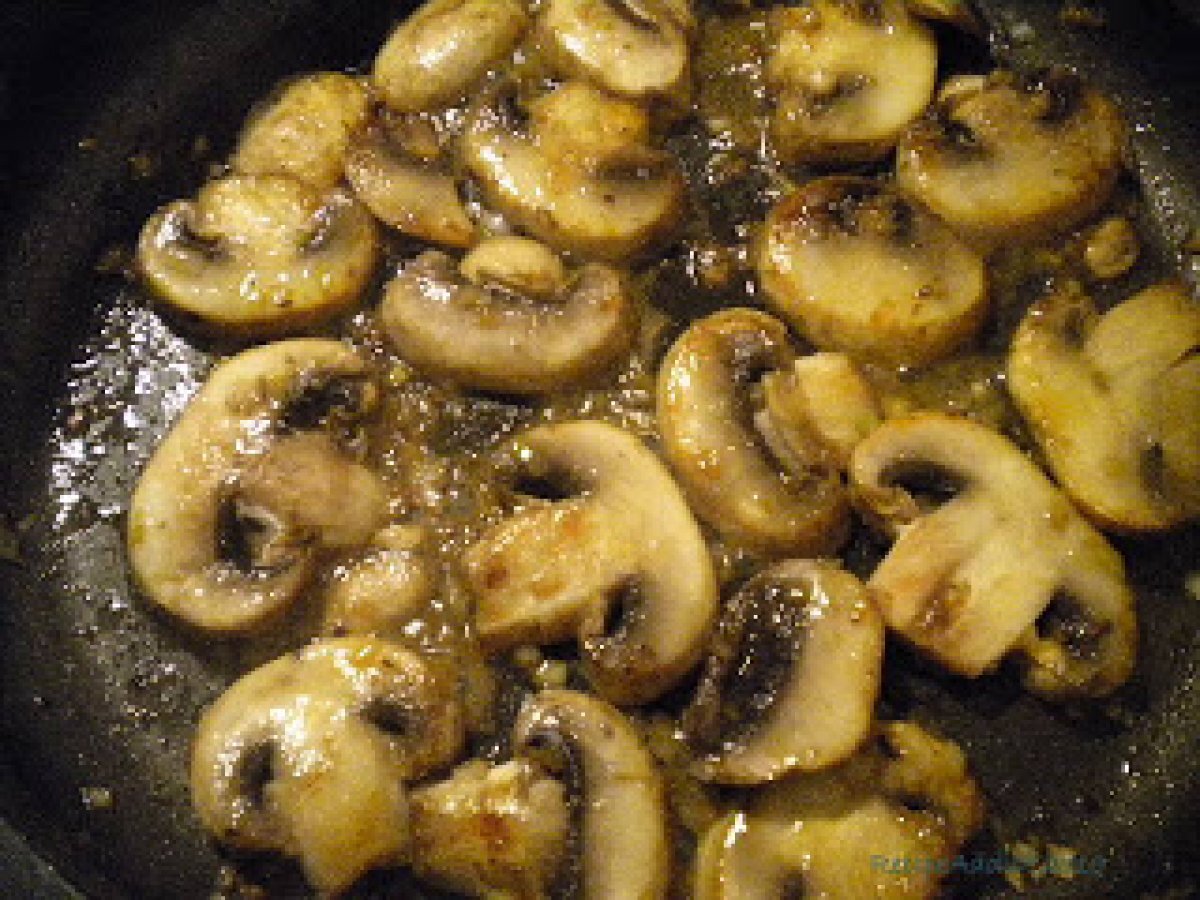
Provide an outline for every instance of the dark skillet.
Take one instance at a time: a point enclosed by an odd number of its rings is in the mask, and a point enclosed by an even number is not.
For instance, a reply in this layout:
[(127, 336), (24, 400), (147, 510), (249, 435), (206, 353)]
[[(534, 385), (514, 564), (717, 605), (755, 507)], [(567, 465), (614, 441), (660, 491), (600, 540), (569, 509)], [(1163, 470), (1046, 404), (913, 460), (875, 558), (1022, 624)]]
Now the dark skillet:
[[(218, 861), (190, 818), (184, 781), (188, 746), (197, 711), (245, 661), (230, 654), (196, 654), (191, 640), (145, 612), (127, 590), (120, 511), (137, 471), (166, 423), (162, 400), (202, 370), (204, 359), (125, 292), (121, 278), (95, 271), (107, 248), (128, 244), (145, 215), (165, 198), (188, 194), (228, 144), (246, 108), (284, 74), (365, 60), (407, 4), (321, 0), (196, 3), (185, 9), (159, 1), (87, 5), (31, 0), (0, 11), (0, 125), (7, 141), (3, 179), (4, 327), (0, 337), (2, 539), (0, 630), (0, 896), (200, 897), (212, 894)], [(963, 743), (991, 801), (995, 824), (975, 845), (984, 853), (1009, 840), (1040, 833), (1105, 861), (1104, 874), (1041, 884), (1035, 896), (1130, 897), (1149, 892), (1200, 893), (1200, 602), (1182, 589), (1183, 574), (1200, 563), (1200, 532), (1194, 528), (1163, 542), (1121, 544), (1140, 591), (1144, 649), (1135, 679), (1106, 710), (1073, 717), (1022, 696), (1005, 674), (971, 686), (942, 680), (896, 651), (886, 701), (891, 711), (926, 718)], [(1000, 35), (996, 51), (1018, 62), (1068, 61), (1118, 96), (1136, 130), (1138, 169), (1161, 240), (1156, 252), (1168, 262), (1200, 215), (1200, 19), (1195, 4), (1160, 0), (1106, 4), (1107, 29), (1063, 31), (1056, 23), (1058, 3), (1022, 0), (979, 4)], [(964, 895), (1002, 895), (1004, 881), (967, 876), (955, 886)], [(393, 883), (391, 896), (415, 895)], [(213, 149), (194, 146), (202, 134)]]

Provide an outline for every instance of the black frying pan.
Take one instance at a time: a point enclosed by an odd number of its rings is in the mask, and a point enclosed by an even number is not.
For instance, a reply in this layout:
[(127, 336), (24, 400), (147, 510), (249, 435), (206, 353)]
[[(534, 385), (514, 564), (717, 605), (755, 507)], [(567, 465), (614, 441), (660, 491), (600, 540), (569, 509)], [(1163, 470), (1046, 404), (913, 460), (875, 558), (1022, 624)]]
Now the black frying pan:
[[(289, 72), (354, 64), (367, 58), (409, 3), (321, 0), (216, 0), (188, 7), (150, 0), (122, 3), (10, 2), (0, 14), (0, 111), (6, 147), (0, 227), (4, 326), (0, 333), (1, 509), (0, 550), (0, 895), (16, 897), (202, 897), (211, 894), (219, 861), (192, 821), (184, 785), (188, 747), (197, 713), (247, 661), (234, 650), (212, 651), (147, 613), (128, 592), (121, 512), (138, 470), (177, 407), (163, 399), (179, 398), (203, 371), (208, 357), (179, 339), (114, 275), (95, 270), (110, 248), (129, 244), (146, 213), (167, 198), (189, 194), (228, 145), (247, 107)], [(1148, 891), (1200, 896), (1200, 602), (1183, 591), (1183, 575), (1200, 564), (1200, 531), (1194, 528), (1163, 541), (1121, 544), (1140, 592), (1143, 652), (1135, 679), (1106, 709), (1073, 716), (1026, 697), (1002, 674), (976, 686), (945, 680), (893, 650), (886, 702), (894, 712), (926, 718), (963, 743), (991, 801), (994, 823), (974, 848), (986, 853), (1005, 841), (1039, 833), (1106, 860), (1104, 876), (1041, 883), (1033, 896), (1132, 897)], [(1159, 263), (1179, 263), (1178, 246), (1200, 219), (1200, 21), (1195, 3), (1148, 0), (1099, 4), (1109, 21), (1106, 29), (1063, 31), (1052, 0), (979, 3), (996, 32), (995, 51), (1018, 63), (1069, 62), (1119, 97), (1136, 131), (1137, 168), (1159, 236)], [(1003, 880), (965, 877), (952, 887), (963, 896), (1004, 894)], [(368, 893), (412, 897), (412, 888), (382, 877)]]

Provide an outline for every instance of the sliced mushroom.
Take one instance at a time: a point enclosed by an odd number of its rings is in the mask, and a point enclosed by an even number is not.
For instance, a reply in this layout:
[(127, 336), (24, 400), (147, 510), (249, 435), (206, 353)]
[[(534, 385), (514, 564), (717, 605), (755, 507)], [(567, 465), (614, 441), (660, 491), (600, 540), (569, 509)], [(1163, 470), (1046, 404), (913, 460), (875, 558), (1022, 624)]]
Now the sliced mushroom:
[(880, 405), (873, 388), (850, 357), (842, 353), (824, 352), (801, 357), (793, 362), (791, 369), (769, 373), (763, 377), (764, 410), (759, 417), (759, 428), (771, 449), (781, 458), (818, 460), (840, 471), (847, 470), (853, 449), (882, 419)]
[(374, 271), (379, 252), (374, 220), (366, 210), (341, 190), (322, 191), (284, 175), (228, 176), (206, 184), (194, 200), (177, 201), (162, 208), (146, 222), (138, 244), (138, 266), (152, 289), (174, 308), (216, 328), (239, 333), (279, 333), (315, 323), (343, 311), (357, 299)]
[(814, 0), (804, 5), (780, 4), (770, 11), (771, 44), (767, 65), (767, 79), (777, 98), (771, 132), (776, 154), (787, 163), (848, 163), (874, 161), (888, 154), (907, 125), (919, 116), (933, 97), (937, 60), (936, 44), (929, 28), (909, 14), (904, 0)]
[(346, 175), (357, 196), (375, 216), (405, 234), (451, 247), (466, 248), (474, 242), (476, 230), (464, 207), (455, 177), (441, 159), (441, 147), (432, 125), (426, 120), (410, 117), (366, 129), (357, 136), (347, 154)]
[(233, 172), (247, 175), (289, 175), (321, 189), (331, 188), (342, 180), (351, 135), (366, 124), (370, 106), (367, 89), (360, 80), (341, 73), (319, 72), (291, 82), (253, 113), (244, 127), (231, 161)]
[[(812, 455), (786, 454), (772, 460), (755, 428), (755, 413), (749, 397), (759, 375), (788, 368), (795, 358), (783, 323), (751, 308), (719, 311), (693, 324), (670, 348), (658, 376), (657, 409), (664, 453), (683, 485), (698, 515), (729, 539), (772, 552), (817, 555), (833, 552), (846, 538), (850, 511), (838, 472)], [(786, 430), (785, 424), (770, 419), (775, 430)]]
[(911, 126), (897, 149), (897, 179), (900, 187), (946, 221), (959, 233), (988, 246), (1001, 241), (1029, 241), (1069, 230), (1104, 205), (1121, 169), (1126, 130), (1113, 103), (1064, 69), (1052, 69), (1038, 77), (1024, 80), (1004, 71), (952, 81), (945, 86), (928, 115)]
[(833, 176), (812, 181), (777, 204), (769, 213), (757, 255), (757, 269), (768, 299), (777, 311), (817, 346), (896, 365), (923, 365), (946, 356), (972, 339), (984, 321), (988, 307), (986, 275), (982, 258), (956, 237), (943, 223), (881, 182), (861, 177)]
[[(1182, 285), (1164, 284), (1146, 289), (1101, 316), (1076, 284), (1059, 290), (1030, 309), (1015, 335), (1008, 361), (1008, 386), (1062, 488), (1101, 527), (1140, 532), (1164, 530), (1200, 513), (1199, 446), (1196, 421), (1200, 420), (1200, 380), (1195, 377), (1200, 351), (1200, 307)], [(1171, 413), (1173, 401), (1181, 405)]]
[(416, 655), (386, 642), (358, 639), (324, 640), (256, 669), (236, 682), (203, 714), (193, 750), (191, 773), (192, 798), (202, 825), (221, 842), (238, 848), (278, 851), (300, 861), (311, 884), (323, 892), (340, 893), (371, 868), (402, 862), (410, 840), (409, 810), (404, 782), (427, 774), (454, 760), (464, 740), (456, 683)]
[(323, 632), (335, 635), (372, 634), (384, 637), (398, 637), (403, 628), (427, 610), (437, 588), (437, 574), (433, 563), (424, 547), (424, 536), (418, 528), (397, 526), (385, 529), (372, 537), (370, 553), (355, 562), (336, 571), (325, 594)]
[(128, 526), (129, 559), (137, 582), (154, 603), (192, 625), (217, 631), (245, 630), (287, 607), (308, 583), (320, 548), (362, 545), (383, 525), (387, 515), (386, 494), (379, 478), (347, 456), (334, 431), (352, 426), (375, 404), (376, 390), (353, 350), (335, 341), (299, 339), (248, 350), (218, 366), (146, 466), (132, 498)]
[(493, 238), (480, 244), (458, 267), (443, 252), (427, 251), (403, 269), (386, 287), (382, 310), (384, 329), (403, 357), (420, 370), (471, 388), (517, 394), (537, 394), (577, 385), (610, 367), (630, 347), (634, 332), (635, 311), (619, 272), (605, 265), (588, 263), (566, 278), (558, 258), (536, 242), (515, 238)]
[(932, 898), (958, 850), (982, 824), (983, 800), (958, 746), (934, 737), (912, 723), (890, 723), (882, 727), (878, 747), (864, 752), (836, 771), (798, 776), (768, 788), (747, 811), (735, 811), (718, 820), (703, 837), (697, 858), (695, 896), (700, 900), (765, 900), (796, 896), (854, 900), (864, 897), (899, 898)]
[(414, 872), (425, 881), (473, 897), (548, 900), (550, 891), (566, 860), (570, 830), (570, 811), (562, 782), (541, 774), (526, 760), (515, 760), (497, 766), (477, 759), (460, 766), (449, 779), (417, 789), (412, 793), (412, 864)]
[(539, 24), (545, 49), (555, 66), (569, 75), (583, 77), (615, 94), (635, 99), (667, 98), (677, 103), (686, 103), (690, 93), (690, 37), (695, 26), (690, 0), (547, 0), (540, 13)]
[(528, 643), (551, 643), (577, 637), (589, 680), (601, 695), (617, 703), (645, 703), (667, 692), (698, 661), (717, 612), (717, 587), (707, 547), (685, 501), (663, 465), (637, 438), (613, 426), (597, 422), (576, 422), (533, 429), (519, 439), (517, 455), (522, 476), (567, 492), (567, 499), (532, 503), (492, 529), (464, 554), (467, 580), (477, 602), (477, 630), (483, 644), (496, 651)]
[(633, 138), (649, 132), (645, 111), (628, 102), (607, 96), (595, 88), (573, 81), (533, 103), (531, 128), (522, 123), (525, 113), (514, 108), (506, 87), (494, 92), (473, 109), (460, 145), (465, 165), (480, 182), (486, 201), (525, 231), (558, 249), (590, 259), (619, 260), (645, 252), (675, 229), (683, 209), (686, 189), (677, 159)]
[(570, 855), (556, 885), (554, 896), (572, 896), (590, 900), (666, 898), (670, 860), (662, 780), (651, 756), (628, 720), (609, 704), (584, 694), (565, 690), (547, 690), (529, 699), (520, 710), (514, 729), (514, 753), (551, 767), (569, 784), (572, 819)]
[(1122, 684), (1130, 674), (1137, 648), (1133, 598), (1120, 556), (1022, 452), (999, 433), (967, 420), (934, 413), (887, 421), (856, 447), (850, 471), (859, 509), (896, 542), (868, 581), (888, 625), (911, 643), (957, 673), (973, 678), (996, 666), (1011, 651), (1025, 660), (1027, 687), (1046, 697), (1103, 696)]
[(727, 784), (754, 784), (772, 780), (791, 772), (822, 770), (851, 756), (870, 732), (880, 680), (884, 639), (883, 621), (860, 581), (832, 563), (792, 560), (768, 568), (743, 585), (724, 612), (694, 700), (682, 719), (694, 746), (704, 754), (697, 769), (701, 778)]
[(375, 58), (371, 75), (373, 85), (389, 107), (403, 113), (431, 110), (455, 102), (495, 64), (499, 62), (513, 50), (529, 25), (525, 4), (517, 0), (428, 0), (395, 29)]

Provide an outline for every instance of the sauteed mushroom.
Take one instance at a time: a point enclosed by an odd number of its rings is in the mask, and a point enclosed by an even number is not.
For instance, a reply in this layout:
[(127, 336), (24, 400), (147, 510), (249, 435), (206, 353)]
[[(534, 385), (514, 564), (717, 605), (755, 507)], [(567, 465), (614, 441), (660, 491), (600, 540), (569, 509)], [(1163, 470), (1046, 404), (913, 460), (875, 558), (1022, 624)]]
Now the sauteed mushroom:
[(749, 308), (719, 311), (693, 324), (672, 346), (661, 367), (658, 380), (657, 408), (664, 452), (690, 498), (697, 514), (729, 539), (776, 552), (817, 555), (834, 551), (845, 539), (848, 528), (848, 505), (838, 472), (795, 440), (789, 447), (791, 451), (772, 460), (754, 426), (764, 423), (775, 433), (788, 431), (789, 425), (772, 417), (769, 409), (755, 413), (748, 398), (758, 375), (787, 370), (794, 358), (785, 327), (778, 320)]
[(885, 156), (896, 143), (903, 129), (921, 114), (933, 95), (937, 61), (936, 44), (929, 28), (910, 15), (903, 0), (814, 0), (805, 4), (778, 4), (770, 11), (771, 46), (767, 63), (767, 78), (777, 97), (771, 133), (776, 153), (788, 163), (851, 163), (877, 160)]
[(475, 237), (475, 227), (464, 208), (455, 178), (441, 160), (442, 150), (432, 124), (420, 118), (404, 118), (382, 126), (378, 125), (365, 129), (353, 141), (346, 158), (346, 175), (357, 196), (372, 213), (389, 225), (405, 234), (447, 246), (462, 248), (469, 247)]
[(645, 252), (674, 228), (683, 209), (685, 187), (677, 160), (648, 146), (648, 117), (642, 108), (578, 82), (570, 82), (531, 103), (528, 129), (505, 87), (493, 92), (473, 109), (461, 145), (465, 166), (479, 181), (487, 201), (525, 231), (556, 248), (590, 259), (617, 260)]
[(475, 759), (457, 768), (451, 778), (412, 791), (412, 867), (424, 881), (470, 896), (490, 898), (511, 897), (520, 900), (545, 900), (566, 861), (571, 824), (568, 802), (562, 782), (542, 774), (526, 760), (514, 760), (497, 766)]
[(881, 673), (884, 636), (883, 621), (859, 579), (830, 563), (789, 559), (760, 572), (740, 589), (724, 613), (693, 702), (683, 717), (693, 745), (704, 754), (697, 769), (702, 778), (728, 784), (752, 784), (773, 780), (790, 772), (822, 770), (849, 757), (865, 739), (871, 727)]
[(405, 782), (449, 764), (462, 747), (463, 729), (456, 684), (414, 654), (377, 639), (324, 640), (262, 666), (240, 679), (203, 714), (192, 755), (191, 785), (194, 804), (203, 825), (222, 843), (245, 849), (277, 851), (299, 859), (311, 884), (322, 892), (341, 893), (370, 868), (401, 862), (411, 839)]
[(568, 493), (566, 500), (532, 503), (492, 529), (463, 555), (468, 582), (477, 602), (477, 628), (481, 642), (493, 649), (578, 638), (588, 677), (599, 694), (617, 703), (644, 703), (665, 693), (697, 662), (717, 611), (717, 588), (708, 549), (682, 496), (662, 464), (637, 438), (608, 424), (578, 422), (532, 429), (517, 442), (521, 475)]
[(690, 92), (690, 36), (695, 26), (689, 0), (547, 0), (540, 14), (539, 25), (545, 48), (554, 64), (565, 73), (585, 78), (615, 94), (636, 99), (658, 97), (685, 103)]
[(662, 781), (650, 755), (632, 726), (618, 710), (598, 699), (573, 691), (547, 690), (525, 701), (514, 728), (515, 753), (549, 766), (569, 784), (572, 823), (570, 855), (556, 885), (556, 894), (594, 900), (629, 897), (650, 900), (666, 897), (670, 859)]
[(355, 301), (373, 272), (379, 251), (373, 217), (347, 194), (339, 190), (323, 191), (284, 175), (228, 176), (206, 184), (193, 200), (176, 201), (159, 210), (145, 224), (138, 245), (138, 266), (152, 288), (171, 306), (217, 328), (238, 332), (281, 333), (331, 317)]
[(325, 594), (323, 632), (334, 635), (367, 634), (391, 637), (427, 608), (437, 588), (437, 573), (423, 546), (423, 537), (419, 529), (398, 526), (385, 529), (372, 537), (368, 554), (335, 573)]
[(244, 127), (230, 164), (235, 173), (251, 175), (289, 175), (322, 189), (332, 188), (342, 180), (351, 135), (366, 123), (370, 105), (367, 90), (361, 81), (341, 73), (319, 72), (291, 82), (252, 114)]
[(987, 309), (987, 286), (983, 260), (938, 220), (879, 181), (860, 177), (832, 176), (810, 182), (778, 203), (769, 213), (757, 256), (757, 268), (770, 303), (816, 345), (898, 365), (922, 365), (946, 356), (971, 339), (983, 323)]
[(956, 79), (944, 86), (930, 113), (911, 127), (897, 149), (897, 180), (900, 187), (964, 235), (987, 245), (1004, 240), (1029, 241), (1068, 230), (1092, 214), (1107, 200), (1121, 167), (1126, 133), (1119, 114), (1112, 102), (1095, 90), (1083, 86), (1075, 75), (1063, 69), (1050, 69), (1037, 78), (1023, 79), (1004, 71)]
[[(249, 628), (287, 606), (309, 582), (318, 548), (362, 545), (383, 525), (387, 512), (385, 490), (376, 475), (348, 458), (328, 431), (352, 423), (372, 408), (376, 395), (363, 364), (350, 348), (330, 340), (296, 339), (248, 350), (218, 366), (145, 468), (131, 501), (127, 545), (135, 579), (153, 602), (192, 625), (221, 632)], [(324, 422), (327, 433), (315, 432)]]
[(711, 826), (700, 846), (696, 871), (696, 900), (769, 900), (792, 895), (854, 900), (864, 897), (907, 898), (933, 897), (958, 848), (982, 825), (983, 805), (979, 789), (967, 771), (965, 758), (957, 745), (935, 738), (913, 723), (890, 723), (881, 727), (878, 748), (865, 751), (837, 771), (796, 777), (768, 788), (748, 811), (732, 812)]
[(1100, 316), (1091, 300), (1075, 285), (1064, 288), (1035, 305), (1024, 318), (1013, 342), (1007, 365), (1010, 391), (1064, 490), (1101, 527), (1132, 531), (1162, 531), (1200, 512), (1200, 377), (1200, 307), (1181, 285), (1162, 284), (1144, 290)]
[[(971, 421), (934, 413), (887, 421), (856, 447), (850, 472), (860, 510), (896, 542), (868, 581), (888, 625), (917, 647), (959, 674), (973, 678), (996, 666), (1005, 653), (1016, 652), (1027, 663), (1026, 686), (1046, 697), (1103, 696), (1122, 684), (1130, 675), (1137, 646), (1133, 601), (1121, 557), (1029, 460), (1003, 436)], [(953, 497), (937, 502), (949, 490)]]
[(633, 335), (634, 312), (621, 277), (612, 267), (588, 263), (567, 277), (558, 258), (543, 246), (525, 238), (490, 238), (470, 253), (457, 268), (446, 254), (429, 250), (405, 267), (387, 287), (382, 309), (385, 331), (404, 357), (419, 369), (472, 388), (520, 394), (542, 393), (578, 384), (608, 367), (628, 349)]
[(529, 25), (528, 15), (521, 0), (428, 0), (397, 27), (376, 56), (371, 75), (373, 85), (389, 107), (403, 113), (430, 110), (455, 101), (492, 66), (513, 50)]

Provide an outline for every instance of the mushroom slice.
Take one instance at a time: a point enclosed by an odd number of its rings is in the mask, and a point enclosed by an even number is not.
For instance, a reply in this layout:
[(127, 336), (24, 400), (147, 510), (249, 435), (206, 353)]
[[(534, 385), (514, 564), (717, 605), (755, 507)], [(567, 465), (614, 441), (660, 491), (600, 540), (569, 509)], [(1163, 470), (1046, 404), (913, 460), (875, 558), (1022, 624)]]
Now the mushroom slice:
[(585, 78), (615, 94), (635, 99), (666, 98), (685, 103), (690, 93), (690, 37), (695, 25), (689, 0), (547, 0), (540, 14), (539, 26), (544, 38), (543, 43), (554, 64), (568, 74)]
[(338, 894), (371, 868), (401, 862), (411, 839), (405, 783), (451, 762), (464, 741), (456, 683), (416, 655), (386, 642), (358, 639), (324, 640), (256, 669), (239, 680), (203, 714), (192, 751), (191, 794), (202, 825), (225, 845), (254, 850), (273, 850), (298, 859), (314, 888)]
[(817, 346), (896, 365), (922, 365), (943, 358), (972, 339), (985, 320), (988, 303), (984, 260), (955, 236), (943, 223), (881, 182), (861, 177), (835, 176), (814, 180), (772, 207), (757, 252), (757, 270), (772, 307)]
[(427, 251), (407, 266), (386, 287), (381, 316), (386, 333), (405, 359), (421, 370), (471, 388), (517, 394), (538, 394), (577, 385), (611, 366), (630, 346), (634, 331), (634, 310), (619, 272), (602, 264), (585, 264), (567, 278), (557, 257), (535, 241), (506, 237), (485, 240), (456, 267), (452, 259), (438, 251)]
[(570, 857), (553, 895), (598, 900), (613, 898), (666, 898), (670, 860), (662, 780), (650, 754), (627, 719), (609, 704), (584, 694), (565, 690), (546, 690), (527, 700), (517, 717), (513, 737), (515, 754), (552, 767), (569, 784), (572, 820)]
[(466, 168), (479, 180), (486, 201), (526, 232), (556, 248), (590, 259), (618, 260), (644, 253), (676, 228), (685, 203), (685, 183), (677, 160), (636, 138), (649, 132), (645, 111), (630, 102), (611, 97), (585, 84), (570, 82), (533, 104), (531, 128), (521, 124), (525, 114), (514, 108), (506, 89), (495, 91), (473, 110), (460, 145)]
[(850, 510), (838, 472), (813, 456), (790, 453), (773, 460), (755, 429), (755, 413), (749, 397), (762, 373), (786, 370), (794, 359), (785, 325), (764, 313), (745, 308), (719, 311), (693, 324), (671, 347), (659, 372), (657, 392), (657, 408), (664, 452), (700, 516), (728, 539), (773, 552), (817, 555), (833, 552), (847, 537)]
[(1199, 445), (1196, 422), (1200, 419), (1200, 379), (1196, 375), (1200, 349), (1200, 307), (1182, 285), (1160, 284), (1142, 291), (1101, 316), (1076, 284), (1055, 292), (1030, 309), (1015, 335), (1008, 360), (1008, 386), (1064, 491), (1101, 527), (1137, 532), (1165, 530), (1200, 512)]
[(787, 163), (853, 163), (879, 160), (891, 150), (907, 125), (920, 115), (933, 96), (937, 61), (936, 44), (930, 28), (910, 15), (903, 0), (813, 0), (805, 5), (781, 4), (770, 11), (771, 45), (767, 62), (767, 79), (777, 98), (771, 132), (776, 154)]
[(793, 771), (815, 771), (838, 763), (852, 755), (870, 731), (881, 672), (884, 637), (883, 621), (860, 581), (832, 563), (792, 560), (774, 565), (748, 581), (738, 592), (723, 615), (694, 700), (682, 719), (694, 746), (705, 754), (697, 768), (702, 779), (728, 784), (754, 784), (772, 780)]
[(379, 251), (374, 220), (366, 210), (341, 190), (323, 191), (284, 175), (228, 176), (205, 184), (194, 200), (175, 201), (155, 213), (144, 226), (137, 250), (139, 268), (154, 291), (173, 307), (219, 329), (240, 333), (279, 333), (324, 320), (344, 310), (357, 299), (374, 271)]
[(342, 178), (351, 135), (367, 123), (370, 107), (367, 89), (360, 80), (341, 73), (320, 72), (293, 81), (252, 114), (244, 127), (231, 161), (231, 168), (241, 175), (289, 175), (322, 189), (334, 187)]
[(957, 745), (933, 737), (913, 723), (889, 723), (881, 728), (879, 748), (867, 750), (836, 771), (798, 776), (766, 789), (749, 810), (732, 812), (712, 825), (701, 841), (696, 868), (696, 900), (772, 900), (784, 896), (811, 896), (840, 900), (857, 900), (862, 897), (929, 898), (936, 896), (941, 874), (946, 874), (957, 851), (982, 824), (983, 806), (980, 791), (967, 770), (965, 757)]
[(597, 422), (578, 422), (535, 428), (519, 438), (517, 449), (521, 477), (566, 491), (566, 499), (532, 503), (492, 529), (464, 554), (467, 581), (477, 601), (477, 630), (483, 645), (497, 651), (528, 643), (551, 643), (577, 637), (589, 679), (600, 694), (616, 703), (645, 703), (667, 692), (698, 661), (717, 611), (717, 587), (707, 547), (683, 497), (663, 465), (637, 438), (613, 426)]
[(346, 456), (334, 431), (351, 427), (373, 407), (377, 395), (362, 362), (350, 348), (330, 340), (298, 339), (247, 350), (217, 367), (147, 465), (132, 497), (128, 528), (128, 546), (133, 575), (152, 602), (192, 625), (217, 631), (245, 630), (286, 607), (310, 581), (317, 551), (323, 546), (346, 547), (365, 543), (383, 524), (387, 514), (386, 492), (378, 477)]
[(464, 207), (455, 177), (440, 162), (441, 148), (432, 125), (423, 119), (405, 118), (384, 127), (369, 127), (357, 137), (347, 153), (346, 175), (357, 196), (372, 213), (389, 225), (405, 234), (451, 247), (466, 248), (475, 240), (475, 227)]
[(850, 469), (855, 497), (863, 513), (896, 541), (868, 582), (888, 625), (917, 647), (960, 675), (975, 677), (992, 668), (1010, 651), (1025, 658), (1027, 687), (1044, 697), (1103, 696), (1122, 684), (1130, 675), (1137, 647), (1133, 600), (1120, 556), (1022, 452), (999, 433), (967, 420), (936, 413), (885, 422), (856, 447)]
[(899, 144), (897, 155), (898, 186), (948, 222), (958, 232), (987, 246), (1002, 241), (1028, 241), (1069, 230), (1105, 204), (1121, 168), (1126, 132), (1114, 104), (1096, 90), (1083, 86), (1075, 75), (1063, 69), (1052, 69), (1035, 78), (1023, 79), (1004, 71), (952, 81), (945, 86), (928, 115), (914, 123)]
[(498, 766), (476, 759), (459, 766), (450, 778), (412, 791), (412, 867), (421, 879), (468, 896), (492, 898), (509, 897), (525, 900), (545, 900), (566, 859), (570, 825), (570, 811), (562, 782), (542, 774), (526, 760), (513, 760)]
[(331, 635), (370, 634), (392, 637), (427, 610), (437, 588), (437, 572), (424, 547), (424, 537), (420, 529), (397, 526), (384, 529), (371, 539), (371, 552), (355, 562), (336, 571), (326, 592), (323, 631)]
[(370, 80), (388, 107), (402, 113), (432, 110), (456, 101), (496, 63), (500, 61), (514, 49), (529, 25), (529, 17), (521, 0), (428, 0), (395, 29), (375, 58)]

